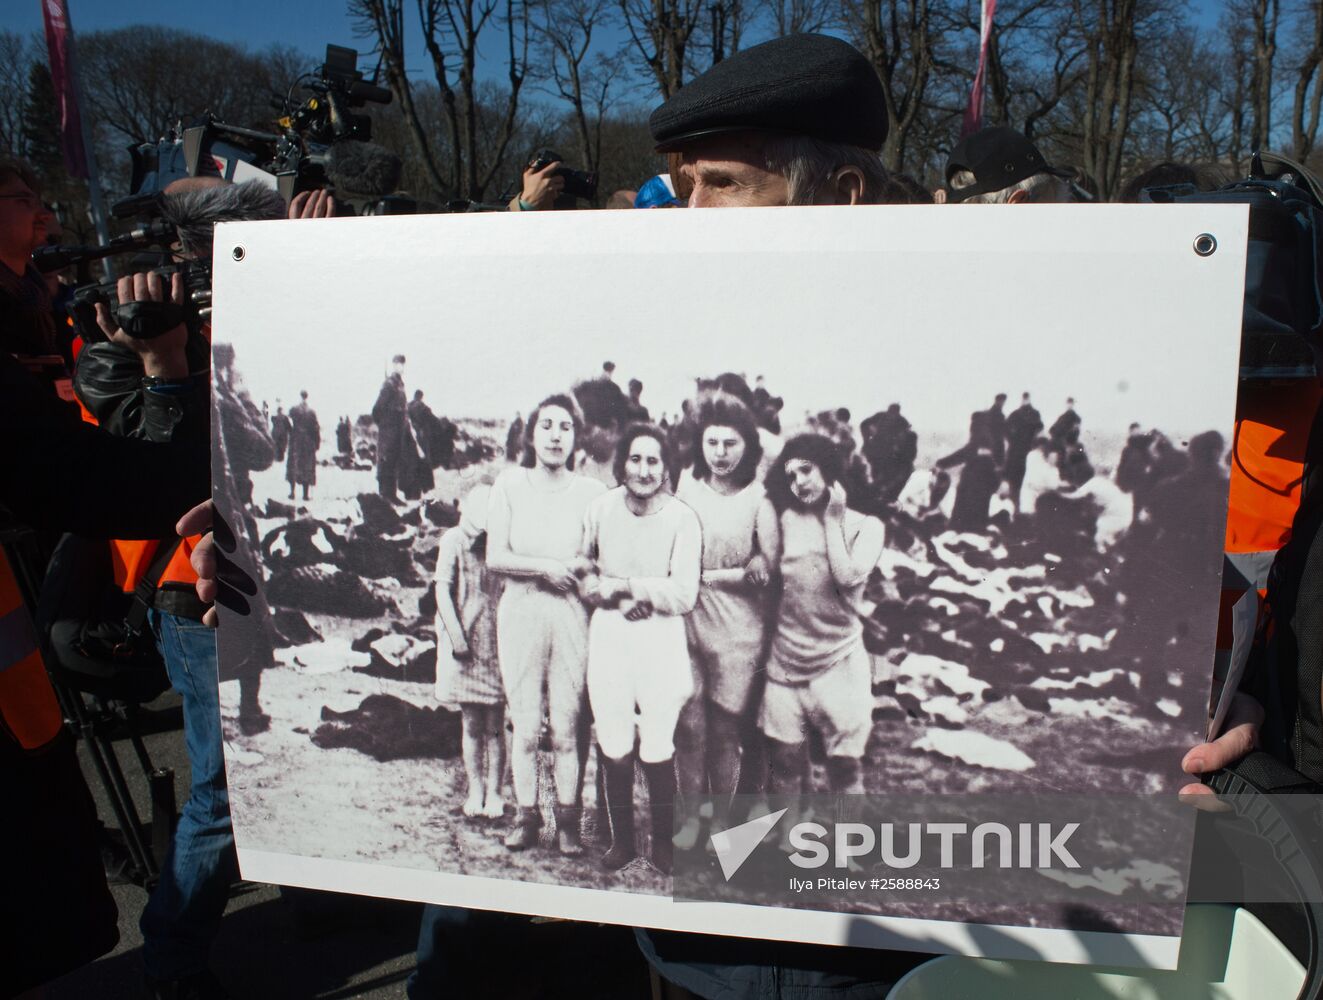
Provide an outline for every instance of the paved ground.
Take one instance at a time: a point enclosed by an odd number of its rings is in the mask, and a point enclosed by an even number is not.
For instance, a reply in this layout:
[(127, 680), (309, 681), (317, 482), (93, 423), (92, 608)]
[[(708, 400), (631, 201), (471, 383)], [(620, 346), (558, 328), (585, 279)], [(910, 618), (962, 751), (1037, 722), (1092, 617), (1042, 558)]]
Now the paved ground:
[[(416, 904), (325, 894), (285, 897), (275, 886), (245, 883), (235, 886), (213, 953), (213, 967), (236, 998), (320, 998), (405, 998), (405, 981), (413, 969), (420, 908)], [(647, 998), (650, 994), (648, 972), (627, 929), (560, 923), (527, 925), (518, 940), (518, 956), (485, 974), (493, 997)], [(143, 995), (138, 919), (148, 896), (136, 885), (113, 886), (120, 913), (120, 944), (111, 954), (54, 984), (50, 1000), (136, 1000)], [(188, 763), (176, 712), (165, 715), (166, 731), (148, 736), (147, 745), (154, 764), (174, 769), (176, 794), (182, 806), (188, 787)], [(142, 815), (150, 816), (146, 783), (126, 739), (115, 744)], [(113, 812), (83, 748), (84, 769), (104, 820), (114, 828)], [(170, 692), (150, 707), (169, 713), (179, 702)]]

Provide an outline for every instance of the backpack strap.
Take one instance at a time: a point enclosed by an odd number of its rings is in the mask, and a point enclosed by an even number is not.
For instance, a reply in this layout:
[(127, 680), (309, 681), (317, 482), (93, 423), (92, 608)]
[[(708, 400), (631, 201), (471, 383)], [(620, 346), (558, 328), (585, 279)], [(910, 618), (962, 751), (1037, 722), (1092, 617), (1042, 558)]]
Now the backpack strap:
[(135, 637), (144, 633), (148, 611), (153, 607), (155, 594), (166, 568), (182, 543), (183, 539), (175, 534), (160, 541), (152, 560), (134, 590), (124, 622), (128, 634)]
[(1251, 175), (1255, 177), (1269, 177), (1264, 164), (1285, 168), (1293, 174), (1297, 186), (1308, 190), (1319, 207), (1323, 207), (1323, 182), (1305, 166), (1282, 154), (1266, 150), (1261, 150), (1254, 153), (1251, 160)]

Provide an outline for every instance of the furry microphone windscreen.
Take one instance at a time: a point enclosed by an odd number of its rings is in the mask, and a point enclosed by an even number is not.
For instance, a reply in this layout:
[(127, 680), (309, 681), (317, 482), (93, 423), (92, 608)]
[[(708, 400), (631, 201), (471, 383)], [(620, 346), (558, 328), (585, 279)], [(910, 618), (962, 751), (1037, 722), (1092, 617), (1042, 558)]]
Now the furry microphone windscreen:
[(358, 195), (377, 198), (392, 194), (399, 185), (402, 172), (402, 161), (398, 156), (381, 146), (356, 140), (343, 140), (333, 144), (326, 153), (326, 174), (336, 190)]
[(285, 219), (287, 212), (285, 202), (277, 192), (258, 181), (248, 181), (240, 184), (227, 184), (163, 195), (161, 199), (161, 212), (164, 218), (175, 226), (184, 253), (198, 260), (211, 261), (214, 225), (224, 222)]

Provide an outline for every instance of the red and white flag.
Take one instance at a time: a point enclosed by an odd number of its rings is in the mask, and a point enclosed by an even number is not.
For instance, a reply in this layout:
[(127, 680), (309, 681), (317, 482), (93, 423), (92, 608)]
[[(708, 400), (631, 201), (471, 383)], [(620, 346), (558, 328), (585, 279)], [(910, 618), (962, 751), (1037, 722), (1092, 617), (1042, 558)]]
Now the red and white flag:
[(962, 138), (983, 128), (983, 103), (987, 57), (996, 5), (996, 0), (982, 0), (979, 58), (967, 108), (964, 115), (961, 132)]
[(87, 178), (89, 174), (77, 98), (73, 60), (73, 40), (66, 0), (41, 0), (54, 94), (59, 113), (61, 145), (66, 170), (70, 177)]

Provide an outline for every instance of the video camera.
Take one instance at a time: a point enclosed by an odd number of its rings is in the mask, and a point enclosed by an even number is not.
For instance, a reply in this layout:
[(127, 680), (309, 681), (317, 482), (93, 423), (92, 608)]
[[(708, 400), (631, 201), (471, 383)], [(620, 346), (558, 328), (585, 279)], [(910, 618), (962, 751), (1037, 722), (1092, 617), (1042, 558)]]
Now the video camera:
[(356, 68), (358, 53), (349, 48), (328, 44), (325, 61), (316, 73), (299, 78), (310, 95), (300, 104), (291, 106), (289, 94), (279, 102), (278, 132), (268, 132), (222, 123), (209, 114), (193, 124), (176, 127), (175, 134), (154, 144), (144, 144), (130, 149), (133, 165), (130, 195), (113, 206), (115, 217), (128, 218), (151, 210), (153, 198), (175, 179), (192, 176), (217, 176), (237, 183), (257, 178), (278, 191), (287, 203), (300, 191), (328, 187), (343, 193), (375, 199), (391, 194), (399, 184), (400, 160), (385, 149), (371, 144), (371, 118), (353, 111), (370, 103), (389, 104), (391, 91), (366, 81)]
[(114, 238), (104, 247), (56, 245), (38, 248), (33, 254), (33, 264), (43, 274), (121, 254), (134, 253), (141, 257), (156, 258), (157, 265), (149, 268), (150, 272), (160, 275), (167, 289), (175, 273), (182, 274), (185, 294), (182, 307), (172, 303), (136, 302), (119, 305), (114, 282), (85, 284), (77, 288), (68, 307), (76, 331), (86, 344), (106, 339), (96, 320), (96, 305), (108, 305), (118, 326), (137, 339), (151, 339), (160, 336), (183, 321), (195, 333), (211, 313), (211, 278), (209, 261), (174, 261), (171, 249), (178, 240), (176, 226), (167, 221), (159, 219), (139, 226), (128, 233)]

